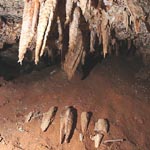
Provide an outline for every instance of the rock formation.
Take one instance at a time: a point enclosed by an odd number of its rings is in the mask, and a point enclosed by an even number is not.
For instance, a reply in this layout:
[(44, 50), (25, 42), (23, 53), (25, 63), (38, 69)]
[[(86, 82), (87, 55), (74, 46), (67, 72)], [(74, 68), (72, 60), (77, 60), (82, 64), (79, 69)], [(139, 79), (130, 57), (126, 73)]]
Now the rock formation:
[(119, 47), (121, 49), (123, 42), (126, 49), (130, 51), (134, 45), (138, 54), (142, 56), (145, 63), (146, 64), (150, 62), (150, 8), (149, 10), (150, 2), (149, 0), (140, 1), (142, 0), (79, 0), (23, 0), (17, 0), (12, 2), (1, 0), (0, 5), (0, 50), (6, 44), (20, 43), (19, 48), (19, 62), (22, 63), (25, 54), (27, 50), (31, 50), (35, 53), (34, 55), (36, 65), (39, 61), (41, 56), (45, 53), (51, 54), (52, 52), (47, 51), (54, 51), (61, 57), (61, 61), (63, 68), (67, 74), (69, 79), (71, 79), (79, 63), (83, 63), (86, 56), (95, 51), (97, 51), (97, 45), (101, 45), (102, 49), (100, 50), (105, 57), (113, 52), (118, 53)]

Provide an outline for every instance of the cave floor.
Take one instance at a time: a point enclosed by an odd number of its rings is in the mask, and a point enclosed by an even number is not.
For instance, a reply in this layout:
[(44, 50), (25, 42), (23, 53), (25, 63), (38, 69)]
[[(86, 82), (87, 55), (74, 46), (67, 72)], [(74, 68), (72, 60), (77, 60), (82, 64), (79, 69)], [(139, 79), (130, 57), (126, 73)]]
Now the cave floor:
[[(29, 74), (21, 75), (15, 79), (9, 81), (5, 81), (2, 76), (0, 79), (0, 150), (94, 150), (94, 144), (89, 138), (91, 134), (93, 134), (94, 123), (100, 118), (107, 118), (110, 126), (108, 134), (105, 135), (103, 140), (122, 138), (126, 141), (115, 143), (111, 143), (107, 145), (101, 144), (98, 150), (149, 150), (150, 146), (150, 89), (150, 84), (148, 80), (142, 80), (135, 77), (138, 70), (138, 61), (134, 61), (130, 58), (124, 59), (115, 57), (113, 58), (109, 58), (98, 64), (93, 68), (88, 76), (83, 80), (81, 80), (81, 74), (78, 70), (71, 81), (68, 81), (65, 73), (61, 70), (59, 66), (55, 66), (43, 69), (42, 71), (33, 71)], [(72, 137), (70, 143), (59, 145), (59, 129), (60, 111), (67, 105), (73, 106), (77, 111), (77, 123)], [(47, 111), (51, 106), (55, 106), (59, 107), (53, 122), (46, 132), (42, 132), (40, 129), (41, 119), (41, 114)], [(87, 133), (83, 142), (79, 142), (80, 122), (80, 115), (82, 111), (88, 111), (93, 112)], [(25, 122), (25, 116), (32, 111), (36, 113), (35, 117), (28, 123)]]

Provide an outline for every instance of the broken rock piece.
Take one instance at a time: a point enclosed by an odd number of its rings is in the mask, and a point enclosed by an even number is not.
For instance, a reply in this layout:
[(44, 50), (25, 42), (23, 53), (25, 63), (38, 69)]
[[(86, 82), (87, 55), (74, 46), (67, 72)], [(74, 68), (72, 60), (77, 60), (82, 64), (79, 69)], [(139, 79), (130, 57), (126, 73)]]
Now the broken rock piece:
[(81, 132), (83, 132), (79, 134), (79, 140), (82, 142), (84, 138), (84, 135), (87, 130), (90, 119), (90, 115), (89, 112), (82, 112), (81, 115)]
[(68, 143), (70, 139), (69, 140), (70, 136), (73, 126), (73, 115), (72, 108), (68, 106), (66, 106), (64, 110), (62, 112), (60, 116), (60, 144), (64, 143), (62, 142), (65, 141), (65, 143)]
[(82, 142), (84, 138), (83, 134), (81, 133), (80, 132), (79, 137), (80, 142)]
[(82, 112), (81, 115), (81, 130), (83, 134), (87, 131), (88, 126), (90, 119), (90, 114), (87, 112)]
[(30, 121), (31, 121), (31, 119), (33, 116), (33, 112), (29, 112), (29, 113), (26, 117), (25, 121), (26, 123)]
[(91, 138), (91, 140), (95, 142), (95, 148), (98, 148), (102, 141), (104, 135), (99, 133), (98, 133), (94, 136), (89, 137)]
[(47, 130), (50, 124), (53, 122), (55, 114), (56, 114), (57, 108), (58, 107), (53, 106), (47, 111), (49, 112), (44, 113), (43, 116), (41, 125), (41, 129), (43, 132)]
[(105, 119), (98, 119), (98, 120), (95, 124), (94, 131), (102, 133), (107, 133), (109, 129), (109, 125), (107, 120)]

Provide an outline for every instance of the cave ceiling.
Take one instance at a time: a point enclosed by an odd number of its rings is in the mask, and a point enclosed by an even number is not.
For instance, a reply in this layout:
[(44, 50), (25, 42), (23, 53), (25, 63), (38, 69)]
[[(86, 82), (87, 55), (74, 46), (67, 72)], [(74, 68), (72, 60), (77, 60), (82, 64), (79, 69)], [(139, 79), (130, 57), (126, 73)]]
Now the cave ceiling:
[(117, 52), (121, 45), (121, 41), (127, 41), (127, 48), (130, 49), (132, 43), (143, 57), (149, 57), (150, 53), (150, 2), (147, 0), (86, 0), (24, 0), (9, 1), (1, 0), (0, 5), (0, 49), (3, 49), (5, 44), (10, 44), (19, 43), (18, 54), (18, 62), (22, 64), (27, 51), (32, 51), (33, 57), (35, 64), (39, 62), (41, 57), (46, 53), (51, 57), (53, 50), (61, 56), (62, 67), (67, 74), (69, 79), (71, 79), (79, 63), (84, 64), (85, 58), (89, 53), (93, 53), (97, 50), (96, 46), (101, 44), (102, 50), (102, 54), (104, 58), (113, 51)]

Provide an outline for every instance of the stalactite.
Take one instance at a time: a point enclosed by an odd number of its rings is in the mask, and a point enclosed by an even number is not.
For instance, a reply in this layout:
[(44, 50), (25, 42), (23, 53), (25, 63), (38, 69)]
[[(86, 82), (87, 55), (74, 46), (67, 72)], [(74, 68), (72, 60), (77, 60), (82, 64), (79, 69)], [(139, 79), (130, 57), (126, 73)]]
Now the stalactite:
[(78, 65), (79, 64), (83, 54), (84, 49), (83, 48), (82, 34), (80, 30), (78, 30), (78, 34), (76, 47), (75, 47), (74, 51), (68, 51), (67, 56), (66, 54), (64, 65), (64, 69), (67, 74), (69, 80), (73, 77), (74, 73), (75, 72)]
[(103, 51), (104, 59), (106, 55), (108, 50), (109, 38), (108, 25), (108, 21), (106, 13), (103, 9), (102, 12), (102, 21), (101, 25), (102, 39), (103, 47)]
[(129, 22), (128, 19), (129, 21), (128, 17), (129, 19), (127, 12), (125, 11), (123, 11), (123, 23), (126, 29), (126, 31), (128, 31), (129, 23)]
[(34, 33), (36, 30), (38, 19), (39, 10), (40, 6), (39, 0), (35, 0), (34, 7), (34, 12), (32, 22), (32, 32)]
[(77, 6), (74, 11), (73, 17), (73, 21), (71, 23), (69, 33), (69, 49), (67, 54), (65, 58), (64, 69), (66, 72), (68, 76), (68, 79), (71, 79), (79, 63), (82, 56), (83, 51), (83, 47), (82, 34), (79, 28), (78, 29), (79, 25), (80, 14), (80, 10)]
[(95, 46), (96, 36), (96, 32), (93, 30), (91, 30), (90, 37), (90, 52), (94, 52), (95, 51), (94, 44)]
[(101, 25), (99, 24), (97, 25), (96, 34), (97, 35), (99, 42), (99, 46), (101, 43), (101, 37), (102, 39), (101, 34)]
[(62, 44), (63, 38), (63, 31), (60, 19), (60, 17), (57, 17), (58, 33), (59, 35), (57, 43), (58, 45), (58, 49), (62, 51), (62, 46), (63, 42)]
[(39, 56), (43, 55), (44, 50), (48, 34), (50, 30), (52, 19), (53, 21), (54, 12), (56, 7), (57, 1), (55, 0), (46, 0), (46, 1), (41, 3), (41, 5), (39, 17), (39, 21), (37, 31), (36, 50), (35, 48), (35, 64), (37, 64), (39, 60)]
[(71, 18), (71, 14), (73, 7), (73, 0), (66, 0), (66, 19), (65, 24), (68, 24), (70, 22)]
[(21, 34), (19, 46), (19, 57), (18, 55), (19, 59), (18, 61), (21, 65), (24, 58), (24, 56), (27, 50), (29, 43), (31, 42), (34, 35), (34, 33), (35, 29), (38, 16), (39, 5), (39, 1), (37, 0), (33, 0), (27, 1), (25, 0), (25, 3), (23, 15), (23, 20)]
[(79, 4), (82, 11), (83, 16), (85, 12), (87, 7), (88, 1), (89, 0), (79, 0)]
[(81, 64), (84, 65), (85, 63), (86, 51), (84, 49), (81, 57)]
[(47, 37), (51, 28), (52, 21), (54, 17), (54, 12), (56, 7), (57, 1), (58, 0), (53, 0), (52, 3), (50, 10), (50, 15), (48, 21), (48, 23), (44, 37), (42, 46), (40, 54), (41, 57), (43, 55), (46, 43), (47, 39)]
[(80, 10), (77, 6), (74, 11), (73, 17), (73, 21), (71, 23), (69, 31), (69, 51), (74, 51), (75, 47), (77, 43), (78, 28), (79, 28)]
[(135, 32), (138, 33), (140, 32), (140, 20), (143, 19), (144, 21), (145, 16), (144, 18), (144, 13), (141, 7), (140, 8), (137, 4), (130, 0), (124, 0), (125, 3), (127, 8), (128, 8), (129, 12), (130, 12), (131, 16), (130, 18), (134, 25)]

